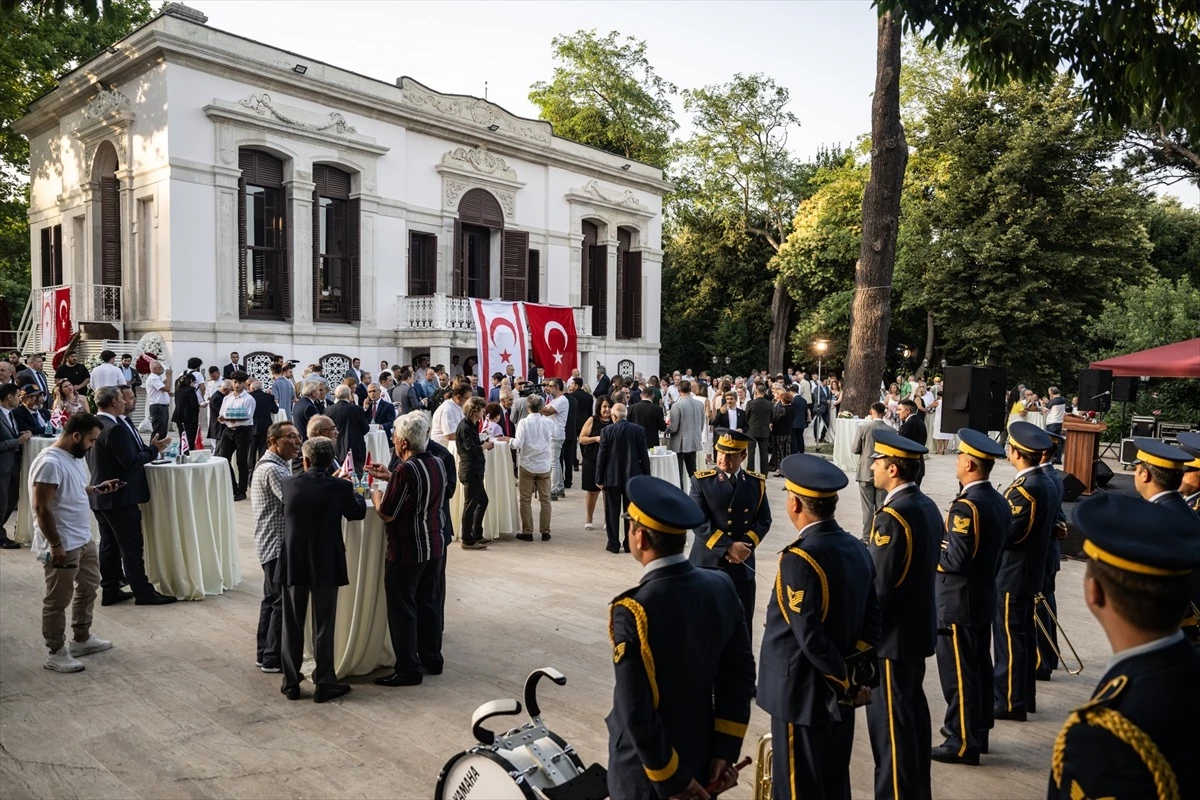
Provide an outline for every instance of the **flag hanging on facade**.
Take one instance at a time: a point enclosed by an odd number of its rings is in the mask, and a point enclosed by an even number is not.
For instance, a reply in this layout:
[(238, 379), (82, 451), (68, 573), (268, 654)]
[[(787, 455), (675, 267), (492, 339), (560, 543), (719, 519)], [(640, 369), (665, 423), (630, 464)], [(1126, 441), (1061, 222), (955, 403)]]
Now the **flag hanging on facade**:
[(474, 299), (474, 310), (477, 334), (477, 371), (482, 385), (486, 378), (497, 372), (503, 373), (508, 365), (514, 365), (517, 375), (523, 375), (527, 371), (528, 357), (526, 335), (526, 327), (520, 302), (503, 302)]
[(523, 308), (528, 321), (535, 364), (544, 368), (546, 377), (567, 380), (578, 366), (578, 346), (573, 309), (569, 307), (552, 306), (526, 303)]

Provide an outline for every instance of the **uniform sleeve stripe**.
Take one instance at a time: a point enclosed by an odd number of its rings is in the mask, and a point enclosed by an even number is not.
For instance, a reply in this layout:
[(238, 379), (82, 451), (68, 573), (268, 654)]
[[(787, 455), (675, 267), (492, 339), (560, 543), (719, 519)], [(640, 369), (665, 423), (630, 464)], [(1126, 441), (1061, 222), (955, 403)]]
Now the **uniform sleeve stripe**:
[(671, 757), (667, 765), (661, 769), (656, 770), (644, 765), (644, 769), (648, 777), (655, 782), (661, 782), (666, 781), (673, 777), (678, 768), (679, 762), (679, 757), (676, 751), (672, 749)]
[[(799, 548), (789, 547), (788, 551), (797, 555), (804, 559), (812, 568), (816, 573), (820, 581), (822, 595), (821, 616), (821, 621), (824, 622), (828, 611), (829, 601), (829, 592), (828, 581), (825, 572), (811, 555)], [(782, 597), (780, 597), (780, 602), (782, 607)]]
[(723, 719), (715, 718), (713, 727), (715, 732), (739, 738), (744, 738), (747, 732), (748, 725), (745, 723), (738, 723)]
[(711, 550), (719, 541), (723, 535), (722, 531), (718, 529), (712, 534), (706, 542), (706, 547)]
[(782, 563), (783, 555), (781, 554), (780, 559), (780, 563), (775, 582), (775, 590), (777, 603), (786, 624), (790, 624), (790, 619), (787, 607), (784, 601), (782, 581)]
[[(634, 619), (640, 646), (640, 651), (643, 664), (651, 690), (653, 706), (657, 709), (659, 702), (659, 693), (656, 681), (655, 665), (648, 638), (648, 620), (643, 607), (636, 600), (627, 597), (617, 600), (613, 605), (613, 615), (617, 606), (622, 606), (628, 609)], [(614, 625), (610, 615), (610, 639), (614, 639)]]
[(882, 510), (897, 520), (902, 527), (906, 536), (906, 549), (903, 569), (894, 587), (899, 587), (904, 581), (910, 568), (911, 564), (913, 549), (913, 537), (911, 528), (904, 518), (894, 509), (890, 507), (884, 507)]
[(760, 538), (755, 532), (751, 531), (746, 531), (746, 535), (751, 539), (756, 547), (760, 544)]

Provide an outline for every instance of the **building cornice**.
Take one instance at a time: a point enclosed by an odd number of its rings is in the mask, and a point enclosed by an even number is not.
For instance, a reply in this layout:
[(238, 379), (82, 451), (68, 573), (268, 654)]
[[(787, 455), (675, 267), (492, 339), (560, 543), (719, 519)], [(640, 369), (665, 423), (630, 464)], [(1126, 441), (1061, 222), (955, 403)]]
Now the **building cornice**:
[[(215, 121), (220, 121), (246, 128), (265, 130), (293, 139), (312, 141), (324, 145), (335, 143), (338, 147), (376, 157), (386, 154), (390, 148), (376, 144), (374, 138), (358, 135), (353, 127), (348, 126), (340, 113), (330, 112), (328, 125), (324, 126), (307, 122), (277, 110), (266, 92), (243, 99), (236, 103), (217, 98), (203, 107), (205, 115)], [(268, 115), (267, 108), (274, 112)]]

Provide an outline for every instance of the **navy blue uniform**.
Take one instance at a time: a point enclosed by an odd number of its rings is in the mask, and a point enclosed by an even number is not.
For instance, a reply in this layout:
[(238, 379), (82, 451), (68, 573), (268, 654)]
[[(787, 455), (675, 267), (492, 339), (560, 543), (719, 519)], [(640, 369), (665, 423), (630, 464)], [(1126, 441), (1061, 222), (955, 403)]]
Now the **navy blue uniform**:
[[(1046, 601), (1035, 605), (1035, 614), (1042, 624), (1039, 628), (1035, 623), (1037, 647), (1037, 652), (1035, 677), (1049, 681), (1051, 672), (1058, 668), (1058, 658), (1054, 648), (1058, 646), (1057, 627), (1053, 617), (1057, 615), (1056, 590), (1056, 576), (1061, 567), (1061, 540), (1067, 534), (1067, 525), (1062, 506), (1064, 487), (1062, 473), (1054, 468), (1052, 462), (1041, 465), (1046, 474), (1052, 479), (1058, 496), (1055, 505), (1055, 519), (1048, 547), (1042, 593)], [(1042, 633), (1041, 627), (1045, 628), (1049, 635)]]
[(1011, 513), (1005, 499), (987, 480), (967, 486), (953, 501), (947, 516), (936, 577), (938, 620), (937, 660), (941, 684), (947, 707), (943, 729), (947, 737), (946, 743), (960, 757), (986, 749), (989, 729), (993, 726), (993, 668), (991, 656), (991, 626), (997, 604), (996, 573)]
[(882, 624), (879, 651), (883, 681), (866, 711), (876, 768), (875, 792), (877, 797), (930, 798), (931, 722), (923, 685), (926, 658), (934, 653), (936, 640), (935, 573), (939, 555), (943, 522), (936, 504), (913, 483), (896, 490), (876, 515), (871, 537), (870, 551), (875, 567), (875, 586), (881, 611)]
[(844, 659), (865, 645), (876, 647), (879, 637), (879, 609), (874, 586), (874, 566), (863, 542), (843, 530), (834, 519), (805, 527), (799, 538), (781, 553), (773, 601), (768, 605), (762, 646), (757, 704), (772, 716), (772, 791), (776, 800), (802, 798), (850, 798), (849, 765), (853, 741), (855, 712), (846, 693), (851, 691)]
[(606, 720), (609, 736), (608, 786), (611, 797), (628, 800), (668, 796), (682, 791), (694, 777), (702, 786), (708, 782), (711, 760), (721, 758), (736, 764), (747, 728), (755, 677), (754, 661), (747, 629), (737, 604), (737, 595), (728, 576), (713, 570), (698, 569), (681, 556), (659, 560), (674, 562), (645, 573), (638, 586), (616, 597), (611, 606), (610, 628), (616, 677), (613, 709)]
[[(694, 529), (695, 538), (690, 553), (690, 561), (697, 566), (717, 568), (727, 573), (733, 581), (743, 608), (747, 629), (751, 630), (755, 601), (755, 566), (754, 551), (771, 528), (772, 518), (766, 495), (766, 479), (762, 474), (740, 470), (732, 477), (721, 471), (709, 470), (695, 473), (691, 483), (690, 495), (704, 514), (706, 521)], [(733, 542), (743, 542), (751, 547), (751, 554), (742, 564), (735, 564), (724, 558)]]
[(1010, 523), (997, 577), (998, 601), (993, 633), (995, 647), (994, 688), (995, 708), (1004, 712), (1021, 714), (1036, 711), (1036, 688), (1037, 633), (1033, 621), (1033, 597), (1043, 590), (1050, 542), (1060, 504), (1058, 491), (1052, 478), (1038, 466), (1022, 471), (1004, 493), (1010, 507)]

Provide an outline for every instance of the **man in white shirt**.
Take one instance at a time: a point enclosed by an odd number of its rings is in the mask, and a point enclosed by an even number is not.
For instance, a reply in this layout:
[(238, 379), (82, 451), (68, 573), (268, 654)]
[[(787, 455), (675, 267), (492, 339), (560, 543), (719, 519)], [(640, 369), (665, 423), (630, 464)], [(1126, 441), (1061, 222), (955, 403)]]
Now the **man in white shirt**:
[(550, 540), (552, 466), (555, 462), (553, 441), (556, 428), (555, 421), (542, 414), (543, 399), (535, 394), (526, 399), (528, 413), (518, 424), (511, 442), (512, 449), (519, 452), (518, 475), (522, 532), (516, 538), (526, 541), (533, 541), (532, 526), (532, 494), (536, 489), (540, 503), (539, 527), (543, 541)]
[[(245, 372), (236, 371), (232, 375), (233, 390), (221, 402), (219, 421), (225, 426), (217, 446), (217, 456), (227, 458), (230, 464), (230, 471), (235, 501), (247, 500), (247, 488), (251, 468), (250, 453), (254, 438), (254, 412), (257, 404), (245, 386), (249, 376)], [(237, 460), (237, 477), (234, 476), (233, 464), (235, 453)]]
[(541, 411), (543, 415), (550, 417), (554, 423), (554, 430), (552, 438), (553, 461), (551, 465), (551, 485), (550, 500), (556, 500), (565, 495), (563, 470), (561, 460), (562, 447), (566, 437), (566, 430), (570, 408), (570, 400), (565, 396), (563, 380), (555, 378), (546, 383), (551, 399)]
[(457, 428), (464, 416), (462, 405), (471, 395), (471, 388), (465, 384), (456, 387), (446, 393), (443, 401), (434, 412), (432, 419), (431, 438), (445, 447), (449, 441), (455, 441)]
[[(99, 421), (91, 414), (81, 413), (71, 416), (59, 438), (35, 458), (30, 470), (29, 487), (32, 499), (34, 536), (33, 551), (42, 555), (46, 589), (42, 612), (42, 634), (49, 653), (44, 668), (60, 672), (80, 672), (86, 667), (77, 657), (110, 649), (113, 643), (95, 637), (90, 633), (94, 604), (100, 582), (98, 547), (91, 537), (89, 495), (110, 493), (120, 487), (120, 480), (112, 479), (93, 486), (89, 484), (88, 470), (84, 457), (95, 443), (101, 428)], [(66, 608), (72, 607), (73, 641), (66, 647)]]
[(148, 415), (151, 421), (153, 435), (166, 439), (168, 435), (168, 428), (170, 399), (170, 373), (165, 373), (161, 362), (154, 360), (150, 366), (150, 372), (145, 381)]
[(116, 355), (113, 350), (104, 350), (100, 355), (101, 363), (92, 370), (90, 385), (94, 392), (108, 386), (126, 386), (128, 382), (121, 370), (114, 362)]

